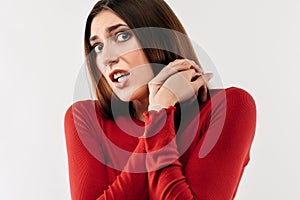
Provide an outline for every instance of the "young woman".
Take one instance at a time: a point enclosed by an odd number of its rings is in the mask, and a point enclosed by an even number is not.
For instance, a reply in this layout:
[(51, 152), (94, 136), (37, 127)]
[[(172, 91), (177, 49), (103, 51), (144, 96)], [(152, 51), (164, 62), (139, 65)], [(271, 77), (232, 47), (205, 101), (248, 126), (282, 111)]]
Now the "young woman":
[(210, 89), (207, 84), (213, 74), (204, 73), (183, 27), (176, 16), (163, 0), (102, 0), (95, 5), (87, 19), (84, 39), (87, 64), (98, 100), (87, 100), (74, 103), (68, 110), (65, 117), (65, 129), (68, 157), (70, 184), (72, 200), (116, 199), (234, 199), (243, 171), (249, 160), (249, 153), (254, 135), (256, 123), (256, 109), (254, 100), (246, 91), (233, 87), (225, 89)]

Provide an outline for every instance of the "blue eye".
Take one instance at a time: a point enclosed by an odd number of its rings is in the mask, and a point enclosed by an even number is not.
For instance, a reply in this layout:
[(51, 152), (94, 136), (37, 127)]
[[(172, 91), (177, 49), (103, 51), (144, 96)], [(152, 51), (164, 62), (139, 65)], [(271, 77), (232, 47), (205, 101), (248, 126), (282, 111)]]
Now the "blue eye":
[(97, 44), (94, 48), (94, 49), (96, 53), (100, 53), (103, 49), (103, 44)]
[(117, 42), (122, 42), (126, 41), (130, 39), (132, 35), (129, 31), (124, 31), (122, 32), (118, 32), (120, 33), (116, 34), (115, 39)]

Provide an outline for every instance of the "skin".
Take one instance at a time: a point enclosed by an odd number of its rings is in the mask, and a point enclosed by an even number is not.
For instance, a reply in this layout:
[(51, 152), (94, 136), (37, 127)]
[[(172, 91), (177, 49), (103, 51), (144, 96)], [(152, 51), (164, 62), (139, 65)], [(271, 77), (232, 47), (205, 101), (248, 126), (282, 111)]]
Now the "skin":
[[(166, 108), (175, 105), (179, 100), (180, 94), (176, 94), (176, 88), (165, 87), (163, 83), (168, 79), (175, 82), (179, 80), (174, 74), (180, 74), (180, 80), (186, 80), (191, 89), (185, 98), (194, 95), (203, 84), (205, 84), (205, 80), (211, 78), (209, 74), (206, 78), (197, 64), (192, 61), (186, 59), (176, 60), (167, 65), (155, 78), (151, 67), (147, 58), (134, 35), (130, 35), (130, 29), (126, 23), (114, 13), (109, 10), (103, 10), (94, 17), (91, 26), (91, 31), (90, 42), (97, 53), (97, 65), (112, 89), (119, 98), (124, 101), (132, 101), (136, 112), (135, 117), (144, 121), (142, 115), (144, 111), (151, 110), (151, 106), (158, 105), (162, 108)], [(111, 78), (115, 72), (125, 72), (130, 74), (126, 78), (126, 82), (122, 83), (117, 83)]]

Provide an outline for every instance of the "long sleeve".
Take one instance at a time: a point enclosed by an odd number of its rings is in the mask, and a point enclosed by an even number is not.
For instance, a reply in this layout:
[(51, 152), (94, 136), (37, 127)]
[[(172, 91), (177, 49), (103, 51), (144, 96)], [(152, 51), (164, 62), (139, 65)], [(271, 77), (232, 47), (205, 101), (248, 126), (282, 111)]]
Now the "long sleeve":
[[(174, 119), (177, 111), (174, 106), (157, 112), (151, 111), (144, 113), (145, 121), (145, 138), (137, 138), (144, 133), (143, 127), (141, 133), (130, 136), (119, 128), (113, 120), (105, 121), (97, 114), (97, 119), (93, 119), (95, 108), (89, 104), (93, 101), (86, 101), (77, 103), (68, 110), (65, 117), (65, 130), (68, 156), (70, 187), (73, 200), (117, 199), (200, 199), (206, 200), (233, 199), (243, 172), (250, 159), (250, 150), (256, 126), (256, 109), (254, 100), (246, 91), (236, 88), (211, 91), (208, 100), (196, 109), (195, 105), (182, 107), (180, 124)], [(136, 160), (116, 153), (106, 141), (99, 137), (100, 128), (105, 132), (112, 143), (129, 152), (139, 153), (146, 152), (145, 157)], [(136, 164), (141, 172), (141, 166), (149, 173), (131, 173), (112, 167), (110, 161), (118, 163), (117, 166), (124, 166), (124, 169), (134, 169)], [(135, 132), (135, 128), (127, 123), (129, 119), (125, 116), (121, 121), (120, 127), (126, 127), (126, 131)]]
[[(235, 195), (242, 173), (249, 160), (249, 153), (254, 135), (256, 123), (256, 110), (253, 98), (246, 92), (240, 89), (232, 88), (216, 93), (201, 109), (199, 120), (191, 121), (182, 133), (174, 141), (175, 135), (173, 120), (175, 108), (169, 108), (160, 112), (152, 111), (145, 114), (146, 118), (146, 132), (149, 136), (146, 140), (147, 161), (149, 185), (149, 194), (151, 199), (207, 199), (211, 200), (228, 199), (233, 199)], [(181, 156), (178, 150), (184, 144), (191, 133), (192, 127), (199, 127), (193, 142), (188, 149), (180, 159), (177, 158)]]
[(146, 121), (146, 145), (145, 145), (147, 153), (146, 165), (148, 170), (149, 190), (150, 199), (184, 199), (186, 200), (194, 198), (191, 190), (190, 190), (185, 177), (182, 172), (182, 164), (178, 161), (179, 155), (177, 150), (176, 137), (174, 125), (174, 115), (175, 107), (172, 107), (158, 112), (156, 111), (150, 111), (144, 114)]
[[(71, 194), (73, 200), (118, 199), (147, 199), (148, 194), (147, 189), (147, 173), (138, 173), (120, 172), (109, 167), (102, 162), (111, 155), (104, 155), (108, 151), (104, 151), (101, 142), (97, 136), (97, 132), (93, 126), (95, 122), (91, 122), (90, 116), (93, 111), (90, 107), (91, 102), (81, 102), (70, 107), (66, 113), (65, 118), (65, 132), (68, 156), (69, 174)], [(141, 139), (133, 152), (140, 153), (144, 150), (144, 143)], [(132, 159), (130, 165), (139, 164)]]

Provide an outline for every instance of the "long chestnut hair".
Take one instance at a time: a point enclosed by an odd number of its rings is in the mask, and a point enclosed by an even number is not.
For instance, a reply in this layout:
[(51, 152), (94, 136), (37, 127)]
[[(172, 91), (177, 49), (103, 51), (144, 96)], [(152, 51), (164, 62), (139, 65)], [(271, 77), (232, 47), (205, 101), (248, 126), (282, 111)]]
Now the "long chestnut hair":
[[(124, 20), (131, 29), (142, 30), (137, 32), (136, 36), (142, 47), (152, 47), (150, 48), (142, 48), (150, 64), (153, 63), (158, 63), (164, 66), (176, 59), (186, 58), (195, 61), (200, 66), (199, 61), (195, 53), (192, 45), (183, 26), (173, 11), (164, 0), (101, 0), (95, 4), (88, 16), (85, 27), (84, 44), (87, 66), (90, 73), (93, 85), (95, 87), (97, 99), (102, 115), (113, 120), (113, 116), (111, 106), (112, 98), (117, 99), (119, 106), (126, 105), (114, 96), (112, 90), (100, 71), (96, 64), (96, 54), (90, 44), (91, 25), (92, 21), (97, 14), (104, 10), (111, 10), (122, 19)], [(173, 30), (171, 31), (154, 31), (157, 29), (142, 29), (147, 27), (152, 27)], [(157, 74), (161, 69), (157, 69), (157, 64), (155, 69), (153, 65), (154, 74)], [(202, 95), (206, 95), (206, 90), (202, 90)], [(187, 37), (180, 37), (179, 34), (186, 36)]]

